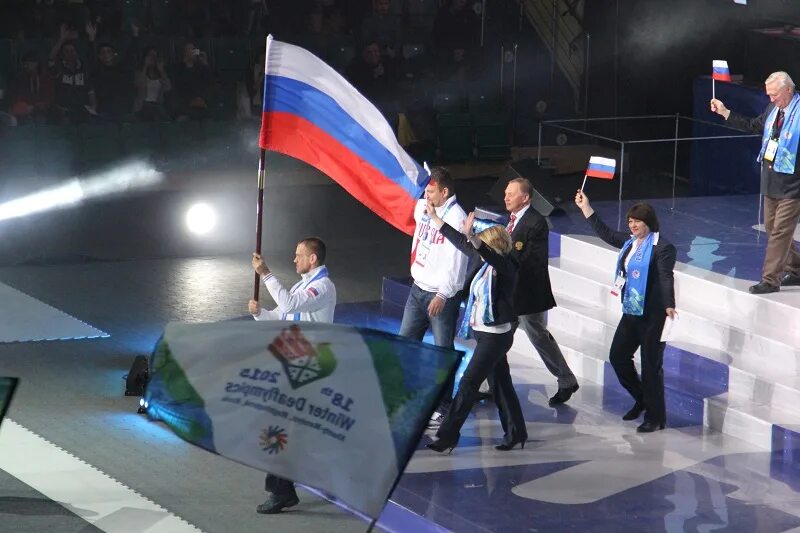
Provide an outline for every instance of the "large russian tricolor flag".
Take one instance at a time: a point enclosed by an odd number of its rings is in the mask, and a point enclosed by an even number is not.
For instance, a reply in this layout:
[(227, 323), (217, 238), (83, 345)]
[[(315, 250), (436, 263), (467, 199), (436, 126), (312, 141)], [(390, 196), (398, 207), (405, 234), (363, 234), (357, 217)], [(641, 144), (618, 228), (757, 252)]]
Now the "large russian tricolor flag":
[(606, 158), (597, 156), (591, 156), (588, 167), (586, 172), (586, 176), (591, 177), (605, 179), (613, 179), (615, 173), (616, 161), (615, 159)]
[(712, 67), (712, 80), (731, 82), (731, 78), (729, 68), (726, 60), (713, 60)]
[(352, 195), (390, 224), (410, 235), (414, 232), (413, 210), (429, 180), (429, 174), (408, 155), (399, 144), (392, 129), (378, 109), (331, 67), (303, 48), (275, 40), (269, 35), (266, 48), (264, 100), (260, 144), (261, 148), (280, 152), (301, 160), (315, 167), (336, 181)]

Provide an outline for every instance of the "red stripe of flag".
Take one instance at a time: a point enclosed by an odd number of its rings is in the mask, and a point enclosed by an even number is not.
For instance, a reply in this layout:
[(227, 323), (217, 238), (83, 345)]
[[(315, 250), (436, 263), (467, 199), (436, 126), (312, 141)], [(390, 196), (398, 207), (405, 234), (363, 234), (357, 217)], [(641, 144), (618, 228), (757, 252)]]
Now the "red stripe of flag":
[(269, 112), (263, 114), (263, 124), (260, 141), (262, 147), (294, 157), (308, 163), (333, 179), (359, 201), (395, 227), (409, 235), (413, 235), (415, 226), (413, 214), (417, 199), (412, 199), (403, 188), (386, 177), (369, 163), (355, 154), (314, 124), (296, 115), (283, 112)]

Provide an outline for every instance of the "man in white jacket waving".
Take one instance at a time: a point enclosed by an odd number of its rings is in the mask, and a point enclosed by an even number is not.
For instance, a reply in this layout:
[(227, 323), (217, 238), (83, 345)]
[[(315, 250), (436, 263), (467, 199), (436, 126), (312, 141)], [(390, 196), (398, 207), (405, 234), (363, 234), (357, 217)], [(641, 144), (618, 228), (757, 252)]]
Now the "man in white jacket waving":
[[(321, 239), (314, 237), (302, 239), (297, 245), (294, 261), (297, 273), (301, 275), (301, 280), (288, 290), (281, 283), (271, 272), (259, 254), (253, 253), (252, 266), (261, 277), (262, 281), (277, 304), (276, 308), (272, 310), (263, 309), (256, 300), (249, 300), (249, 311), (256, 320), (295, 320), (332, 323), (336, 302), (336, 290), (324, 264), (326, 252), (325, 244)], [(300, 503), (292, 481), (267, 473), (265, 484), (267, 500), (257, 508), (257, 512), (264, 514), (273, 514)]]
[[(466, 218), (465, 212), (457, 203), (454, 188), (454, 181), (447, 170), (441, 166), (431, 170), (431, 179), (425, 191), (425, 199), (418, 200), (414, 215), (416, 224), (411, 253), (411, 274), (413, 282), (404, 310), (399, 335), (422, 341), (428, 327), (432, 330), (435, 345), (453, 349), (460, 304), (455, 295), (463, 288), (468, 258), (442, 236), (425, 211), (426, 200), (430, 200), (438, 215), (451, 226), (460, 230)], [(453, 381), (446, 384), (442, 403), (432, 419), (434, 427), (442, 418), (452, 398)]]

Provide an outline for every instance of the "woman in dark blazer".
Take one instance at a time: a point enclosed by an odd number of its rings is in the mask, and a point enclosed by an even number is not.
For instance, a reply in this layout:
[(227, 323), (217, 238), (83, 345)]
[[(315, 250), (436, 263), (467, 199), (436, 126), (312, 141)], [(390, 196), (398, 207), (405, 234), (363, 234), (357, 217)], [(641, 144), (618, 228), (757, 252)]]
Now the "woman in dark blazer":
[(497, 405), (505, 435), (504, 442), (494, 448), (504, 451), (511, 450), (518, 442), (523, 448), (528, 436), (519, 400), (514, 390), (506, 355), (513, 342), (512, 323), (516, 317), (513, 306), (513, 298), (519, 264), (510, 254), (512, 244), (508, 233), (503, 226), (493, 225), (476, 235), (473, 232), (474, 212), (466, 219), (462, 233), (442, 221), (430, 205), (426, 211), (443, 236), (471, 259), (474, 266), (468, 274), (462, 293), (469, 297), (460, 333), (465, 334), (471, 329), (477, 342), (473, 355), (461, 379), (456, 397), (437, 432), (438, 439), (427, 446), (437, 452), (451, 451), (458, 443), (461, 428), (478, 396), (480, 386), (484, 379), (489, 379), (495, 404)]
[[(607, 243), (621, 250), (616, 266), (614, 290), (619, 292), (623, 305), (623, 315), (616, 330), (610, 349), (610, 360), (620, 383), (635, 400), (634, 406), (623, 416), (623, 420), (635, 420), (645, 411), (644, 422), (637, 428), (638, 432), (645, 433), (663, 429), (667, 420), (664, 395), (663, 360), (665, 343), (660, 341), (666, 318), (676, 318), (673, 271), (676, 260), (676, 248), (659, 234), (659, 224), (654, 210), (649, 204), (639, 203), (632, 206), (626, 216), (630, 233), (613, 231), (595, 214), (586, 195), (580, 190), (576, 193), (575, 202), (598, 236)], [(636, 348), (641, 348), (641, 380), (637, 374), (633, 360)]]

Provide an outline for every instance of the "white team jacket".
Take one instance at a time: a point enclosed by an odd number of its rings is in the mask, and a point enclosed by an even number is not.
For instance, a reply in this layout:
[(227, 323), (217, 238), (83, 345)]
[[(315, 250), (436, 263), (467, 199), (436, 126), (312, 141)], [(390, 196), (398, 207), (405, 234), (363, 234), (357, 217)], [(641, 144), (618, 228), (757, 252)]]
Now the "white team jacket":
[(302, 279), (288, 291), (272, 273), (261, 277), (265, 286), (277, 304), (276, 308), (272, 310), (262, 309), (259, 315), (253, 315), (256, 320), (295, 320), (332, 323), (336, 304), (336, 290), (334, 284), (327, 275), (321, 275), (323, 269), (327, 270), (324, 264), (302, 275)]
[[(425, 291), (434, 292), (446, 299), (454, 296), (462, 287), (464, 283), (468, 258), (445, 239), (425, 213), (426, 200), (422, 199), (417, 202), (414, 214), (416, 225), (411, 254), (411, 274), (416, 285)], [(441, 206), (436, 208), (437, 213), (444, 221), (460, 232), (467, 214), (457, 203), (456, 197), (452, 196)]]

